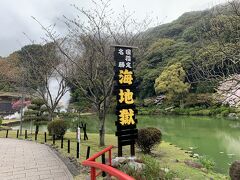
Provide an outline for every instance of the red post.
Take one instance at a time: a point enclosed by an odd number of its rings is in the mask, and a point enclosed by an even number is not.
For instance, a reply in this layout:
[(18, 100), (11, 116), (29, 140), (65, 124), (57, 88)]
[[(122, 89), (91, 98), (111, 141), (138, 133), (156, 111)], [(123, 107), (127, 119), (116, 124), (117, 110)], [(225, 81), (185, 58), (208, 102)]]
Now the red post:
[[(91, 171), (90, 174), (91, 180), (96, 180), (96, 177), (102, 173), (100, 172), (105, 172), (111, 176), (113, 176), (119, 179), (120, 180), (135, 180), (135, 179), (128, 175), (112, 167), (111, 168), (112, 162), (111, 163), (112, 158), (112, 154), (111, 150), (113, 147), (114, 146), (109, 146), (103, 150), (93, 155), (93, 156), (82, 162), (82, 165), (91, 167)], [(106, 152), (109, 152), (109, 165), (104, 164), (97, 162), (95, 162), (95, 159), (99, 157)], [(102, 170), (100, 171), (99, 171), (97, 175), (96, 170), (97, 169)]]
[(111, 153), (111, 148), (109, 151), (109, 166), (112, 166), (111, 160), (112, 162)]
[(96, 169), (93, 167), (91, 167), (91, 180), (96, 180)]

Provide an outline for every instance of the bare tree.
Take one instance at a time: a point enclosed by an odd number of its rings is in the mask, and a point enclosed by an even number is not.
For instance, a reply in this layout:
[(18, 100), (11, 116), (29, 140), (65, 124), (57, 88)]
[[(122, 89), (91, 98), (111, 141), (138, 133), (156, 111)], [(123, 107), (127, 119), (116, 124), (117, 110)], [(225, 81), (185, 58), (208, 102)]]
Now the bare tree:
[[(222, 81), (232, 75), (240, 73), (240, 4), (239, 0), (232, 0), (225, 4), (217, 6), (211, 9), (211, 13), (208, 18), (203, 21), (201, 28), (198, 29), (199, 39), (202, 44), (201, 49), (196, 50), (193, 54), (193, 60), (191, 69), (189, 71), (188, 76), (191, 77), (190, 81), (195, 82), (203, 81), (207, 81), (211, 84), (216, 84), (216, 82)], [(240, 82), (240, 78), (238, 81)]]
[(198, 29), (199, 40), (202, 44), (201, 45), (201, 49), (197, 49), (193, 54), (193, 58), (192, 65), (188, 72), (188, 76), (191, 83), (200, 83), (205, 82), (206, 88), (214, 89), (217, 94), (212, 97), (216, 100), (224, 104), (228, 104), (231, 106), (239, 105), (240, 97), (239, 99), (240, 69), (240, 4), (239, 0), (232, 0), (225, 4), (217, 6), (211, 9), (211, 13), (208, 18), (203, 20), (201, 28)]
[[(22, 70), (22, 79), (23, 85), (27, 91), (31, 96), (35, 96), (43, 100), (49, 114), (49, 120), (52, 120), (54, 116), (54, 112), (58, 106), (59, 102), (69, 89), (66, 82), (59, 74), (55, 69), (60, 66), (59, 61), (55, 54), (55, 46), (52, 44), (46, 44), (44, 45), (31, 45), (23, 47), (19, 52), (20, 56), (20, 67)], [(54, 82), (55, 86), (51, 88), (51, 82)], [(51, 89), (55, 88), (54, 93)]]
[(35, 19), (47, 33), (48, 37), (56, 44), (59, 55), (64, 63), (62, 63), (62, 69), (68, 70), (66, 74), (58, 70), (62, 77), (68, 81), (83, 93), (84, 97), (93, 104), (98, 115), (99, 123), (99, 138), (100, 146), (105, 145), (105, 120), (107, 112), (112, 100), (114, 81), (114, 72), (113, 49), (111, 49), (111, 44), (133, 45), (137, 46), (141, 49), (143, 42), (144, 36), (141, 32), (147, 29), (151, 21), (146, 19), (144, 21), (138, 22), (133, 19), (131, 14), (124, 10), (123, 13), (116, 17), (110, 7), (110, 1), (101, 1), (97, 3), (93, 0), (94, 8), (89, 10), (84, 9), (73, 5), (73, 6), (78, 12), (77, 18), (71, 20), (64, 16), (69, 33), (67, 37), (60, 39), (50, 30), (42, 25)]

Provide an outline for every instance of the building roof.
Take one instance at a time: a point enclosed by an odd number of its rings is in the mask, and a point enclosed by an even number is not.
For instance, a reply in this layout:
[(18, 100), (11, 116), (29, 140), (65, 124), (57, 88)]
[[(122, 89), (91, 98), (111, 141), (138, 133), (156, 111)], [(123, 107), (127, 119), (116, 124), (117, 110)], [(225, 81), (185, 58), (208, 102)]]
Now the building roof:
[(0, 97), (13, 97), (18, 98), (22, 96), (21, 93), (17, 92), (1, 92), (0, 90)]

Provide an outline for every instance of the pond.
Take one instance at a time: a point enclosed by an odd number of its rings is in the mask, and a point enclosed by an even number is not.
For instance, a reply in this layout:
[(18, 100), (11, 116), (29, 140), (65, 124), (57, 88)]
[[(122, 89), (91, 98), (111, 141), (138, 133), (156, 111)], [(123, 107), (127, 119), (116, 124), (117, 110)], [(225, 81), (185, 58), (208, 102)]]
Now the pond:
[[(240, 121), (227, 120), (222, 118), (212, 117), (178, 116), (162, 116), (138, 116), (138, 128), (145, 127), (156, 127), (162, 130), (163, 136), (163, 140), (170, 142), (184, 149), (189, 150), (193, 149), (194, 153), (198, 153), (200, 155), (205, 155), (209, 158), (215, 161), (216, 165), (215, 170), (218, 172), (227, 174), (231, 162), (237, 159), (240, 159)], [(81, 118), (81, 120), (87, 122), (87, 132), (98, 132), (97, 118), (94, 116), (86, 116)], [(115, 131), (114, 121), (116, 119), (114, 115), (108, 115), (106, 123), (106, 133), (114, 133)], [(76, 120), (69, 120), (69, 124), (70, 126), (69, 131), (74, 131), (76, 126), (77, 122)], [(30, 122), (23, 122), (23, 129), (30, 129)], [(46, 125), (40, 125), (40, 131), (46, 131)], [(20, 125), (14, 125), (12, 129), (18, 129)]]

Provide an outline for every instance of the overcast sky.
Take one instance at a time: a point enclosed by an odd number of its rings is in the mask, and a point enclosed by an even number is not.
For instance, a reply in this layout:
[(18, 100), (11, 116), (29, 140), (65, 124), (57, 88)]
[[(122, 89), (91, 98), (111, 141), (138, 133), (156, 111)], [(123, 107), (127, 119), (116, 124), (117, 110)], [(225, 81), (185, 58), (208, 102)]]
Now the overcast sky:
[[(32, 16), (36, 17), (43, 25), (57, 24), (57, 31), (62, 34), (64, 34), (66, 28), (59, 20), (64, 15), (68, 17), (74, 17), (76, 12), (70, 4), (75, 4), (80, 7), (90, 8), (91, 6), (90, 0), (0, 0), (0, 56), (4, 57), (19, 49), (24, 45), (29, 44), (29, 40), (23, 35), (23, 32), (27, 34), (29, 38), (38, 42), (40, 41), (40, 37), (44, 37), (43, 32), (39, 26), (31, 17)], [(111, 3), (113, 10), (117, 12), (121, 10), (124, 4), (127, 10), (135, 12), (135, 16), (143, 18), (148, 14), (155, 18), (157, 17), (159, 22), (166, 23), (178, 18), (182, 14), (185, 12), (192, 11), (201, 10), (212, 7), (212, 6), (227, 1), (225, 0), (112, 0)]]

